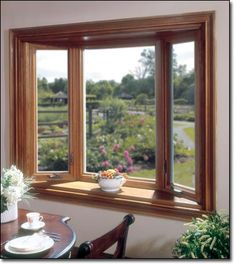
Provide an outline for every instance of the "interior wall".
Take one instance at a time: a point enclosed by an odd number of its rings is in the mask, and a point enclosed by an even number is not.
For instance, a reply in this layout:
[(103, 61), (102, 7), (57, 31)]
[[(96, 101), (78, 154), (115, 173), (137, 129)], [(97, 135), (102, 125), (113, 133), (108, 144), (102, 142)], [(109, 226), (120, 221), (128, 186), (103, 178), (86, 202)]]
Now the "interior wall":
[[(225, 1), (1, 1), (1, 167), (9, 167), (9, 161), (9, 48), (9, 28), (16, 28), (61, 24), (113, 19), (180, 14), (189, 12), (216, 11), (215, 22), (215, 92), (216, 104), (215, 108), (216, 132), (216, 204), (217, 210), (223, 209), (229, 212), (229, 3)], [(175, 241), (185, 229), (183, 222), (161, 218), (136, 215), (136, 222), (130, 229), (126, 255), (137, 258), (171, 258), (171, 251)], [(71, 224), (75, 229), (78, 235), (77, 245), (86, 240), (91, 239), (108, 230), (124, 216), (125, 212), (112, 211), (96, 208), (96, 203), (91, 207), (67, 204), (63, 202), (54, 202), (36, 199), (29, 204), (21, 203), (20, 207), (27, 208), (31, 210), (46, 211), (71, 216)]]

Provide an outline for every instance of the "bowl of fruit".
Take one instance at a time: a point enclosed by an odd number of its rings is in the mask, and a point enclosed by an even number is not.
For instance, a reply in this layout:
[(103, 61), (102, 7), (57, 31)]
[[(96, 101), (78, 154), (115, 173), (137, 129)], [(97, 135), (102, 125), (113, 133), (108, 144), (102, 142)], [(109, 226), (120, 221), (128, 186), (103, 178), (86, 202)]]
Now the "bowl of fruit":
[(95, 175), (94, 179), (97, 180), (98, 183), (100, 187), (103, 191), (110, 192), (116, 192), (120, 190), (120, 189), (126, 181), (128, 177), (126, 173), (122, 173), (120, 172), (116, 169), (107, 169), (109, 170), (101, 171)]

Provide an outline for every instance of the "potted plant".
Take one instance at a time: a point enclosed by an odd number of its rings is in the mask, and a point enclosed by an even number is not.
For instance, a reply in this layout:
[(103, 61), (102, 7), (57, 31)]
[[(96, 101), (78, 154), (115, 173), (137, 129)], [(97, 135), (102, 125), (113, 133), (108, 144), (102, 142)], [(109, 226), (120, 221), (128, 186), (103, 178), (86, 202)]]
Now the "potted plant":
[(27, 193), (31, 189), (30, 184), (32, 179), (30, 178), (24, 178), (23, 173), (13, 165), (8, 169), (3, 169), (1, 179), (1, 223), (9, 222), (18, 218), (18, 214), (17, 203), (19, 201), (23, 198), (30, 198), (33, 197)]
[(209, 215), (202, 215), (202, 218), (193, 218), (192, 222), (187, 224), (190, 228), (178, 239), (173, 249), (173, 254), (175, 258), (193, 259), (197, 258), (202, 259), (230, 259), (230, 238), (229, 223), (229, 219), (228, 215), (214, 213)]
[(97, 174), (96, 174), (92, 177), (97, 181), (100, 187), (103, 191), (110, 192), (115, 192), (119, 191), (121, 187), (126, 181), (126, 180), (128, 177), (126, 173), (122, 173), (117, 169), (107, 169), (109, 170), (101, 171)]

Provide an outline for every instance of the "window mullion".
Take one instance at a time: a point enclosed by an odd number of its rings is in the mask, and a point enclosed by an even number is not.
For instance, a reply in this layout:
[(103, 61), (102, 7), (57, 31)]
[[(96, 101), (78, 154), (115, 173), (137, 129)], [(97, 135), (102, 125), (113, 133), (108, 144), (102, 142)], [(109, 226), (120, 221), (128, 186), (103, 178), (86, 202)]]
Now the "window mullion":
[(70, 124), (71, 128), (70, 133), (70, 152), (72, 168), (72, 175), (77, 179), (82, 175), (83, 169), (83, 114), (81, 110), (83, 105), (82, 77), (82, 55), (81, 57), (82, 51), (78, 48), (70, 48), (68, 52), (69, 54), (69, 72), (69, 102)]
[(165, 175), (165, 190), (169, 190), (168, 191), (172, 190), (173, 174), (172, 161), (173, 157), (172, 136), (173, 138), (172, 122), (171, 124), (172, 118), (172, 98), (173, 98), (171, 86), (172, 81), (171, 78), (171, 46), (169, 42), (163, 41), (164, 43), (163, 47), (164, 65), (163, 64), (164, 70), (164, 74), (165, 82), (163, 88), (164, 86), (164, 100), (165, 106), (164, 110), (165, 116), (165, 122), (164, 126), (165, 130), (165, 166), (166, 170)]
[(21, 150), (23, 151), (22, 156), (26, 159), (22, 159), (23, 163), (22, 168), (27, 175), (33, 175), (36, 163), (36, 157), (35, 153), (36, 147), (35, 141), (36, 137), (35, 116), (35, 103), (34, 105), (36, 95), (35, 94), (35, 70), (34, 72), (35, 66), (35, 52), (29, 44), (25, 42), (21, 44), (23, 48), (22, 50), (23, 54), (22, 59), (22, 69), (21, 76), (20, 89), (22, 89), (22, 93), (23, 97), (19, 104), (19, 112), (23, 121), (22, 124), (23, 127), (22, 130), (19, 130), (22, 135), (23, 142), (26, 144), (21, 146)]
[(163, 53), (164, 48), (164, 44), (161, 40), (156, 43), (156, 80), (155, 85), (156, 83), (156, 113), (157, 121), (156, 128), (157, 132), (156, 139), (156, 156), (157, 178), (157, 184), (159, 190), (164, 190), (165, 188), (166, 179), (165, 146), (165, 90), (165, 66), (164, 64), (165, 60), (164, 51)]

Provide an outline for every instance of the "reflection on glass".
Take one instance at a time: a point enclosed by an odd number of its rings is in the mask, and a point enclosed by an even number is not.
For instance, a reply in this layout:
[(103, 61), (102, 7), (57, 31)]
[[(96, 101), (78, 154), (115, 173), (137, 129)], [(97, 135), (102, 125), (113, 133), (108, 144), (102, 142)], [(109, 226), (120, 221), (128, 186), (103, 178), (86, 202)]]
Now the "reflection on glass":
[(172, 97), (173, 101), (172, 104), (173, 108), (172, 115), (172, 120), (173, 158), (172, 175), (174, 183), (195, 189), (195, 91), (195, 81), (194, 58), (194, 42), (186, 42), (186, 43), (173, 44), (172, 63)]
[(130, 176), (144, 178), (155, 179), (156, 173), (155, 166), (156, 138), (155, 127), (156, 129), (154, 76), (155, 68), (155, 51), (154, 47), (133, 47), (131, 48), (122, 48), (87, 50), (84, 51), (84, 74), (86, 98), (86, 171), (91, 172), (96, 172), (110, 168), (116, 168), (121, 172), (127, 172)]
[(38, 107), (37, 109), (38, 135), (37, 140), (38, 154), (38, 171), (68, 171), (68, 154), (69, 150), (68, 139), (68, 96), (67, 73), (67, 51), (63, 50), (37, 50), (36, 55), (37, 90)]

